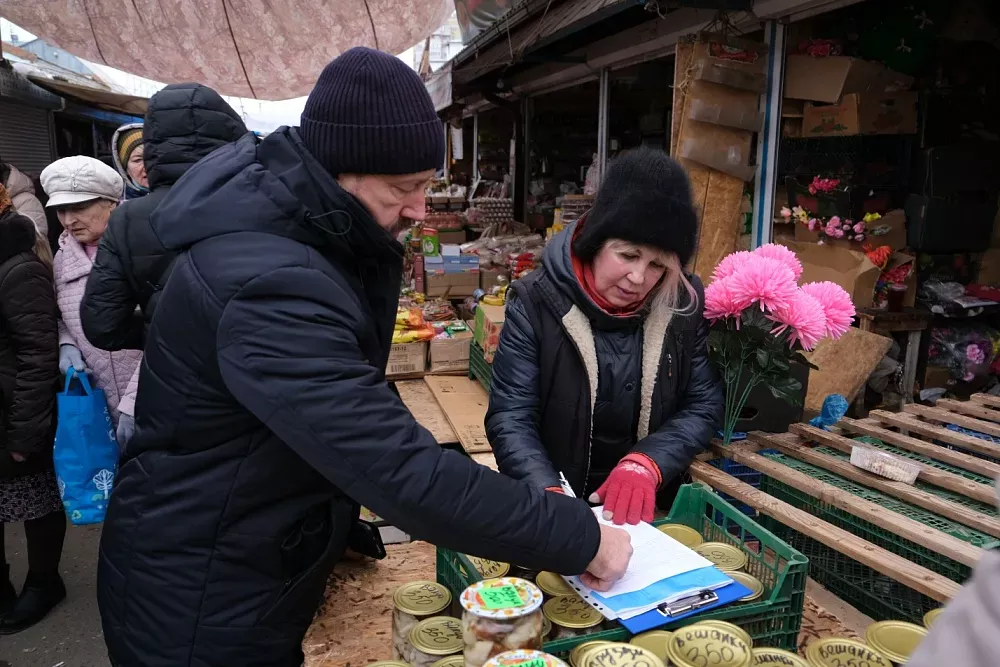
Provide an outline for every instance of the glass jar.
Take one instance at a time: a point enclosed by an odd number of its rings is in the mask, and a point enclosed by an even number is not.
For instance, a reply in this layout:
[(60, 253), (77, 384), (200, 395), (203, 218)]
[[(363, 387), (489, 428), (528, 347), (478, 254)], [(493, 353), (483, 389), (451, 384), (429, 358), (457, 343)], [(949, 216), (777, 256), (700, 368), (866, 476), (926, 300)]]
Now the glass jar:
[(456, 618), (437, 616), (421, 621), (413, 628), (408, 637), (410, 647), (409, 652), (404, 658), (413, 667), (432, 667), (434, 663), (439, 661), (446, 656), (460, 655), (463, 648), (461, 623)]
[(667, 654), (672, 667), (698, 667), (708, 664), (718, 667), (750, 667), (753, 659), (752, 646), (747, 642), (741, 629), (737, 633), (734, 629), (702, 622), (675, 630), (667, 644)]
[(541, 592), (534, 584), (522, 579), (510, 577), (501, 577), (476, 583), (466, 589), (461, 596), (463, 611), (462, 626), (466, 667), (483, 667), (489, 659), (506, 652), (518, 649), (541, 649), (542, 643), (543, 619), (541, 608), (543, 597)]
[(491, 560), (473, 556), (466, 556), (483, 579), (489, 579), (507, 576), (511, 568), (510, 564)]
[[(622, 643), (607, 643), (587, 651), (582, 659), (581, 667), (666, 667), (665, 663), (652, 652), (640, 646)], [(709, 661), (706, 665), (713, 665)]]
[(536, 585), (540, 588), (547, 599), (553, 597), (564, 595), (576, 594), (574, 590), (563, 577), (553, 572), (544, 571), (539, 573), (535, 578)]
[(410, 648), (409, 635), (415, 626), (421, 621), (439, 614), (449, 606), (452, 600), (451, 592), (443, 585), (430, 581), (415, 581), (399, 587), (393, 594), (394, 607), (392, 620), (393, 644), (393, 659), (400, 660), (407, 656)]
[(464, 667), (465, 664), (464, 655), (454, 655), (442, 659), (434, 663), (431, 667)]
[(549, 654), (534, 650), (516, 650), (501, 654), (489, 660), (484, 667), (514, 667), (526, 665), (531, 665), (531, 667), (567, 667), (563, 661), (556, 657)]
[(556, 640), (589, 634), (604, 621), (603, 616), (595, 609), (579, 596), (575, 594), (555, 596), (544, 604), (544, 614), (551, 622), (553, 626), (552, 639)]

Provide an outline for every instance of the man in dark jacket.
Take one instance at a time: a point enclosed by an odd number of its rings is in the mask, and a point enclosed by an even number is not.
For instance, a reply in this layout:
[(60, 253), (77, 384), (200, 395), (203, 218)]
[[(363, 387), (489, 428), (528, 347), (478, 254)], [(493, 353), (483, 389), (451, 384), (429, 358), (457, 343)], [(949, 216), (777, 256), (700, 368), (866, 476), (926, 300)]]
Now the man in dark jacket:
[(351, 49), (326, 67), (306, 105), (300, 129), (283, 127), (262, 141), (250, 134), (204, 159), (178, 183), (153, 215), (153, 229), (168, 248), (181, 251), (160, 298), (142, 364), (135, 436), (124, 453), (101, 540), (98, 595), (110, 658), (117, 667), (241, 666), (300, 667), (301, 641), (322, 596), (329, 571), (349, 546), (360, 547), (359, 506), (364, 505), (416, 537), (468, 553), (569, 574), (586, 572), (589, 582), (604, 588), (623, 574), (631, 552), (626, 533), (599, 524), (585, 503), (512, 481), (436, 444), (387, 385), (384, 377), (401, 283), (403, 247), (392, 236), (402, 218), (424, 218), (424, 187), (444, 156), (443, 129), (420, 78), (397, 58), (370, 49)]
[[(144, 158), (150, 191), (148, 195), (127, 201), (113, 212), (100, 244), (81, 309), (82, 326), (89, 341), (96, 347), (110, 351), (125, 349), (143, 349), (147, 330), (152, 318), (158, 293), (165, 281), (175, 253), (166, 249), (151, 228), (150, 216), (178, 180), (196, 163), (220, 147), (235, 141), (247, 132), (243, 119), (213, 90), (199, 83), (170, 84), (151, 97), (143, 129)], [(123, 447), (131, 437), (134, 426), (133, 418), (123, 413), (118, 426), (118, 440)], [(141, 318), (135, 311), (141, 309)]]

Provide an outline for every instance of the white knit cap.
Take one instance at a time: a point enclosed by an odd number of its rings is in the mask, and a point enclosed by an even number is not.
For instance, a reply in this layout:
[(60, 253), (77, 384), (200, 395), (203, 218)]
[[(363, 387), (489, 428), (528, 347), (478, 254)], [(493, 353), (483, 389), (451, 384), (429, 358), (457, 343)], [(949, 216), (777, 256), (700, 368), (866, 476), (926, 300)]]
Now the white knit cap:
[(42, 186), (49, 198), (46, 207), (56, 207), (79, 203), (100, 198), (106, 199), (117, 203), (123, 197), (124, 183), (117, 171), (95, 158), (84, 156), (72, 156), (55, 161), (43, 170), (40, 177)]

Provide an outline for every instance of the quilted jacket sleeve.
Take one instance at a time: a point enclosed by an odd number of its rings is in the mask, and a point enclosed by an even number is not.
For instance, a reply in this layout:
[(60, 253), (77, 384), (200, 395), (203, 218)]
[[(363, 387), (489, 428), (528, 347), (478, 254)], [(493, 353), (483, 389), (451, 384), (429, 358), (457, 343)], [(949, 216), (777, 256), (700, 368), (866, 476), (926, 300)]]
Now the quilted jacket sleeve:
[(585, 503), (544, 491), (493, 472), (458, 453), (442, 449), (389, 388), (382, 372), (364, 357), (357, 336), (363, 322), (354, 299), (340, 284), (316, 270), (290, 266), (267, 273), (251, 281), (227, 304), (219, 324), (217, 347), (221, 375), (232, 394), (296, 453), (350, 497), (415, 537), (472, 554), (568, 574), (583, 572), (596, 553), (600, 540), (598, 523)]
[(0, 288), (0, 321), (11, 339), (15, 359), (13, 395), (6, 423), (5, 445), (8, 451), (28, 454), (50, 444), (52, 421), (55, 415), (55, 381), (59, 374), (58, 363), (57, 315), (52, 280), (46, 266), (39, 261), (29, 261), (14, 267), (7, 275)]
[(93, 267), (88, 277), (85, 294), (81, 307), (81, 321), (86, 338), (96, 347), (110, 351), (125, 349), (143, 349), (144, 320), (137, 309), (138, 297), (127, 275), (122, 253), (121, 237), (128, 222), (126, 207), (119, 207), (113, 211), (107, 228), (101, 239)]
[(683, 395), (679, 396), (677, 411), (656, 430), (636, 444), (634, 451), (650, 456), (660, 469), (663, 481), (668, 482), (686, 470), (696, 456), (704, 450), (722, 423), (724, 408), (724, 392), (722, 382), (708, 358), (709, 322), (703, 318), (704, 291), (700, 282), (695, 277), (693, 283), (699, 299), (699, 307), (695, 316), (698, 323), (691, 351), (689, 380)]
[(540, 402), (538, 346), (523, 300), (513, 295), (506, 308), (505, 323), (501, 332), (499, 347), (493, 363), (489, 407), (485, 421), (486, 432), (494, 453), (500, 472), (515, 479), (522, 479), (541, 489), (559, 486), (559, 477), (541, 441), (539, 432)]

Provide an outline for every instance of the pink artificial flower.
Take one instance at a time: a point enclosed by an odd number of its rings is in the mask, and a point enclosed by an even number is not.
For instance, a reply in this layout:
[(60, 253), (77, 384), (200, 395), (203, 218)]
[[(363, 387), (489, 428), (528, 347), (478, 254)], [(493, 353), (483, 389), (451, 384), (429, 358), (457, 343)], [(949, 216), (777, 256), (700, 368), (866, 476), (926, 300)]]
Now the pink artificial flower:
[(858, 234), (861, 234), (865, 232), (866, 226), (865, 222), (862, 221), (855, 224), (853, 228), (854, 232)]
[(800, 289), (796, 289), (794, 294), (784, 307), (774, 310), (770, 318), (780, 325), (771, 332), (777, 335), (789, 330), (789, 344), (793, 346), (797, 339), (806, 351), (814, 349), (816, 345), (827, 333), (827, 324), (823, 307), (817, 299)]
[(828, 221), (828, 225), (837, 226), (841, 225), (841, 218), (838, 216), (832, 216)]
[(832, 339), (839, 339), (851, 326), (856, 313), (855, 307), (848, 293), (841, 287), (835, 283), (827, 281), (802, 284), (800, 289), (820, 303), (826, 317), (826, 332)]
[(985, 360), (985, 354), (980, 347), (974, 344), (969, 344), (966, 349), (966, 355), (968, 359), (977, 365), (983, 364)]
[(780, 209), (780, 213), (781, 217), (787, 220), (791, 218), (793, 213), (791, 209), (785, 206)]
[(820, 231), (821, 227), (820, 221), (815, 218), (813, 218), (808, 221), (807, 226), (810, 231), (815, 232)]
[(754, 250), (752, 254), (777, 260), (786, 266), (791, 270), (796, 281), (801, 277), (803, 270), (802, 265), (795, 253), (784, 246), (774, 243), (770, 243), (761, 246)]
[(719, 280), (713, 280), (705, 289), (705, 302), (704, 315), (708, 320), (713, 321), (729, 317), (737, 317), (737, 326), (739, 322), (739, 316), (743, 309), (733, 295), (730, 283), (730, 277)]
[(846, 231), (851, 230), (852, 226), (849, 220), (841, 226), (842, 229)]
[(713, 272), (712, 277), (713, 281), (717, 281), (722, 280), (741, 270), (751, 256), (751, 253), (747, 251), (738, 251), (728, 255), (718, 264)]
[(854, 238), (855, 241), (860, 242), (864, 241), (865, 237), (865, 234), (857, 234)]
[(839, 239), (844, 237), (845, 233), (843, 229), (838, 228), (833, 230), (832, 236)]
[(761, 310), (768, 311), (786, 307), (798, 290), (793, 272), (786, 264), (779, 260), (753, 253), (739, 271), (732, 274), (727, 280), (733, 298), (740, 311), (759, 301)]

